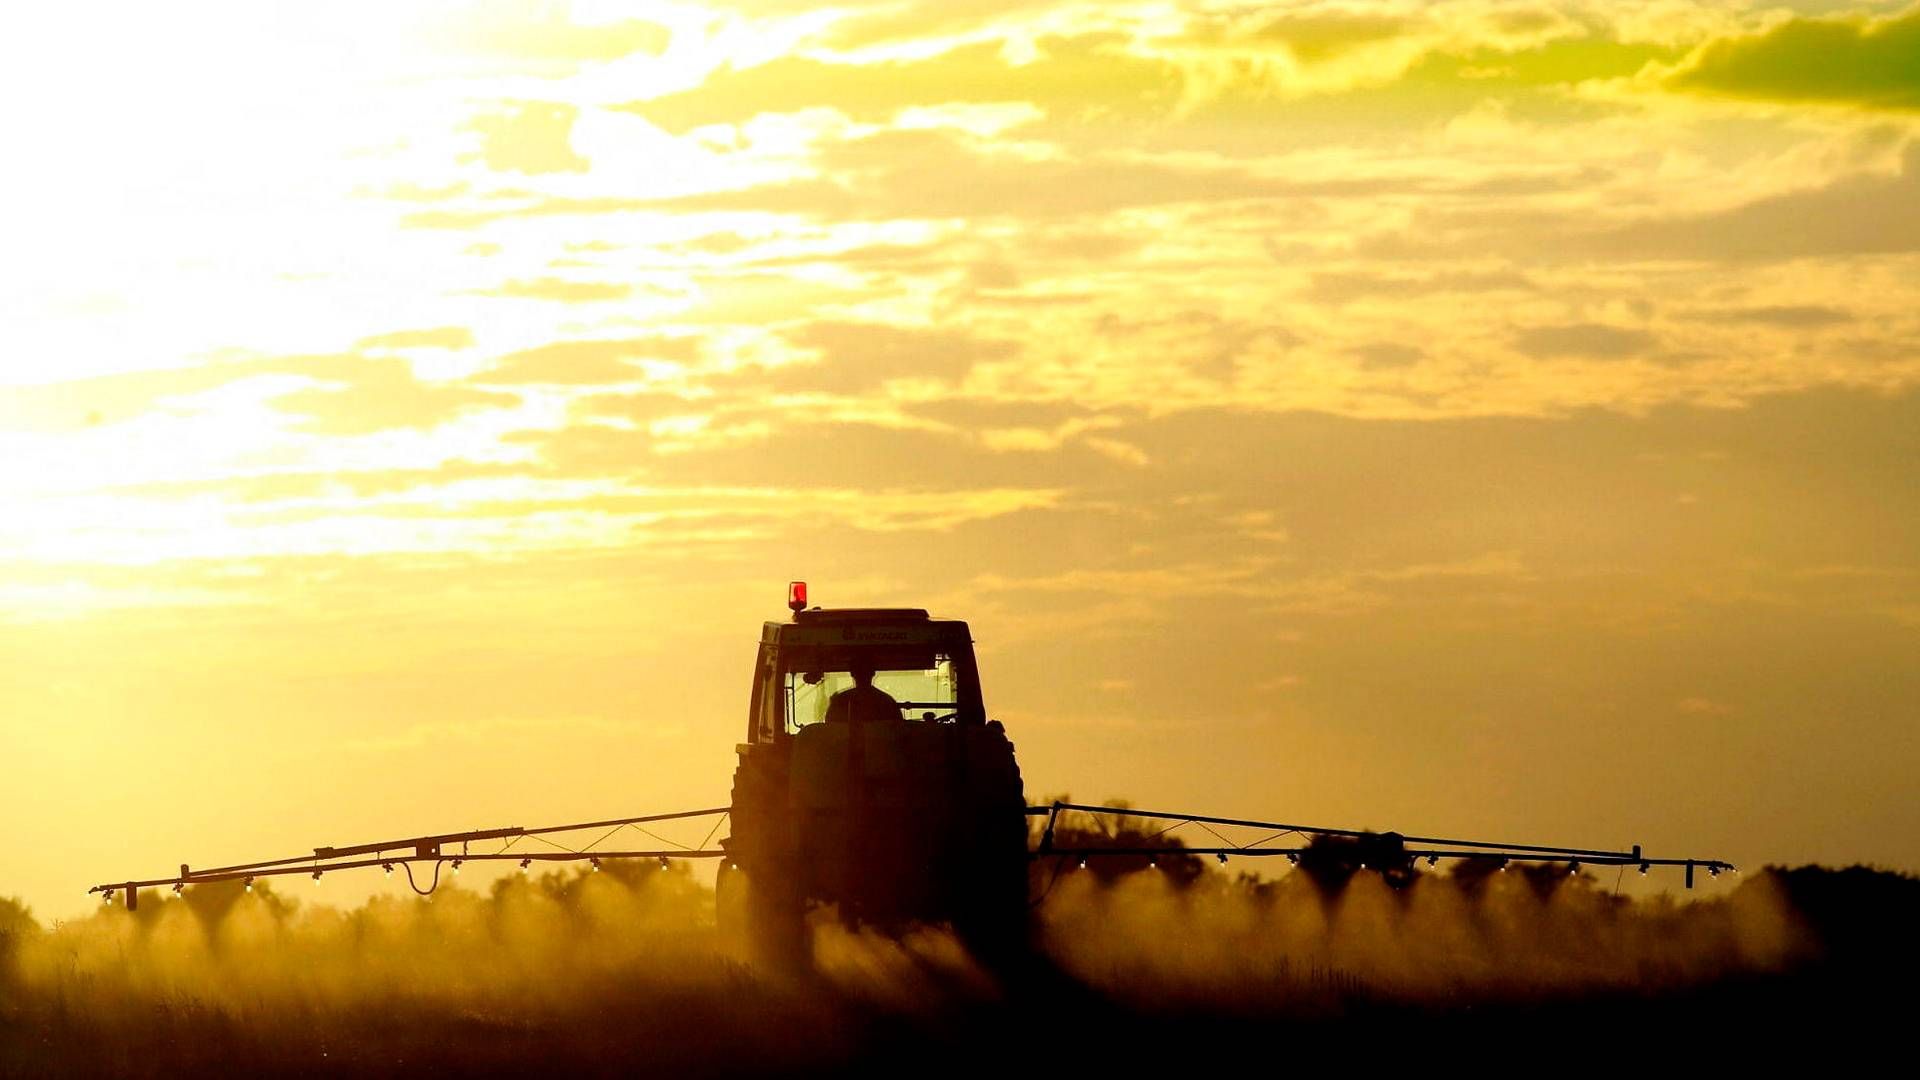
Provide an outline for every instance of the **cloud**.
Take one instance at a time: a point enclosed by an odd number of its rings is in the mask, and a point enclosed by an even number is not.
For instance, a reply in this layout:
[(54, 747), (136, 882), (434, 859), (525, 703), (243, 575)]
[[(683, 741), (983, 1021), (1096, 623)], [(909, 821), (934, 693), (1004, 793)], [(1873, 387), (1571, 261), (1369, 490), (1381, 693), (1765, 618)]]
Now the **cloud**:
[[(998, 452), (1043, 452), (1057, 450), (1070, 441), (1086, 436), (1088, 432), (1107, 430), (1121, 425), (1121, 420), (1106, 415), (1087, 418), (1068, 419), (1050, 429), (1036, 427), (986, 428), (976, 432), (981, 445)], [(1133, 464), (1144, 464), (1144, 456), (1126, 444), (1107, 439), (1096, 442), (1090, 439), (1088, 444), (1097, 450)], [(1132, 453), (1114, 449), (1127, 446)]]
[(1606, 258), (1643, 259), (1674, 257), (1745, 260), (1897, 253), (1920, 250), (1920, 142), (1906, 148), (1898, 174), (1855, 174), (1820, 187), (1762, 198), (1731, 209), (1707, 214), (1653, 219), (1568, 239), (1567, 249)]
[[(1053, 124), (1083, 124), (1110, 131), (1126, 120), (1179, 121), (1198, 118), (1264, 128), (1278, 101), (1386, 91), (1409, 107), (1434, 100), (1436, 89), (1487, 84), (1489, 67), (1504, 62), (1504, 82), (1547, 86), (1603, 75), (1628, 76), (1654, 57), (1673, 59), (1675, 51), (1608, 39), (1604, 19), (1536, 7), (1469, 5), (1437, 8), (1322, 4), (1278, 14), (1244, 5), (1180, 6), (1144, 14), (1136, 10), (1088, 11), (1071, 22), (1092, 32), (1059, 33), (1070, 20), (1016, 0), (972, 0), (966, 3), (898, 3), (844, 17), (805, 37), (807, 47), (770, 60), (722, 66), (697, 86), (626, 105), (675, 133), (711, 124), (737, 124), (761, 113), (827, 107), (866, 122), (879, 122), (906, 108), (955, 102), (1029, 102)], [(910, 57), (866, 48), (876, 43), (911, 41), (919, 46)], [(1418, 72), (1419, 86), (1403, 87)]]
[(1407, 36), (1416, 26), (1413, 20), (1396, 14), (1325, 9), (1318, 11), (1283, 14), (1266, 19), (1247, 33), (1243, 40), (1278, 43), (1298, 60), (1309, 64), (1331, 60), (1368, 46)]
[(1857, 322), (1856, 315), (1841, 309), (1817, 305), (1768, 305), (1711, 311), (1700, 315), (1705, 321), (1739, 324), (1750, 324), (1793, 329), (1813, 329)]
[[(1091, 219), (1132, 208), (1185, 203), (1267, 202), (1269, 212), (1284, 199), (1303, 207), (1306, 200), (1436, 194), (1454, 185), (1443, 177), (1407, 170), (1329, 168), (1323, 163), (1306, 174), (1210, 151), (1147, 152), (1109, 141), (1081, 146), (983, 136), (952, 127), (876, 127), (828, 123), (817, 127), (784, 125), (765, 147), (752, 142), (735, 151), (740, 160), (771, 152), (776, 156), (751, 167), (714, 172), (697, 190), (644, 194), (627, 187), (598, 194), (514, 189), (404, 216), (410, 227), (470, 229), (514, 219), (672, 213), (681, 216), (791, 215), (829, 224), (899, 219), (1003, 218), (1013, 220)], [(723, 236), (703, 255), (728, 255), (750, 245)], [(1112, 222), (1073, 220), (1085, 235)], [(1138, 241), (1108, 240), (1105, 247), (1124, 251)], [(877, 244), (868, 249), (879, 255), (898, 245)], [(1081, 248), (1090, 255), (1101, 245), (1086, 243)]]
[(572, 281), (560, 278), (546, 277), (528, 280), (514, 279), (497, 288), (482, 291), (482, 295), (486, 295), (576, 303), (622, 299), (631, 295), (633, 288), (625, 283)]
[(786, 334), (794, 345), (818, 354), (818, 361), (783, 365), (766, 373), (770, 381), (781, 387), (849, 394), (870, 390), (889, 380), (919, 378), (958, 383), (977, 363), (1009, 357), (1018, 350), (1012, 342), (983, 339), (965, 331), (901, 326), (879, 323), (823, 321), (810, 323)]
[(251, 370), (242, 364), (205, 364), (192, 367), (132, 372), (21, 386), (8, 386), (0, 394), (0, 432), (65, 432), (130, 420), (150, 410), (162, 399), (205, 392), (246, 376)]
[(1664, 79), (1665, 86), (1683, 91), (1784, 102), (1842, 104), (1878, 109), (1909, 110), (1920, 108), (1920, 7), (1879, 19), (1850, 15), (1820, 18), (1793, 17), (1780, 22), (1759, 33), (1720, 38), (1701, 45)]
[[(973, 584), (982, 591), (1013, 595), (1058, 592), (1094, 595), (1153, 597), (1157, 600), (1202, 598), (1229, 599), (1266, 614), (1280, 613), (1332, 618), (1360, 617), (1397, 604), (1418, 601), (1424, 592), (1485, 589), (1490, 583), (1524, 582), (1532, 575), (1509, 554), (1490, 553), (1450, 563), (1384, 567), (1361, 571), (1308, 575), (1282, 572), (1273, 558), (1265, 556), (1227, 562), (1216, 559), (1144, 569), (1072, 569), (1039, 577), (1017, 578), (988, 575)], [(1254, 537), (1268, 544), (1288, 542), (1287, 532), (1264, 521)], [(1244, 514), (1226, 524), (1243, 527)]]
[(675, 134), (713, 124), (743, 122), (763, 112), (829, 108), (866, 123), (888, 119), (904, 108), (963, 102), (1029, 102), (1050, 113), (1083, 117), (1169, 112), (1179, 101), (1185, 84), (1179, 68), (1168, 61), (1129, 55), (1118, 35), (1091, 35), (1038, 41), (1039, 56), (1024, 64), (1010, 61), (1000, 41), (963, 45), (928, 58), (863, 63), (790, 55), (751, 67), (721, 67), (696, 88), (620, 106)]
[(1160, 315), (1137, 317), (1109, 312), (1096, 318), (1091, 329), (1099, 338), (1123, 344), (1124, 349), (1146, 351), (1158, 359), (1171, 360), (1206, 378), (1231, 382), (1240, 364), (1270, 358), (1302, 343), (1300, 336), (1282, 326), (1230, 318), (1207, 310), (1191, 309)]
[(1418, 347), (1392, 342), (1376, 342), (1356, 347), (1352, 352), (1360, 360), (1363, 367), (1371, 369), (1389, 369), (1409, 367), (1425, 358), (1425, 352)]
[(1535, 291), (1538, 287), (1526, 275), (1510, 270), (1438, 272), (1425, 274), (1388, 273), (1361, 270), (1314, 272), (1308, 294), (1314, 300), (1332, 303), (1378, 298), (1397, 299), (1438, 294), (1520, 291)]
[(632, 382), (644, 375), (634, 361), (660, 359), (684, 364), (698, 358), (701, 348), (698, 338), (655, 335), (635, 338), (562, 341), (508, 354), (491, 368), (474, 377), (476, 382), (496, 385), (527, 384), (590, 385)]
[[(668, 401), (642, 399), (632, 403), (637, 430), (574, 423), (561, 430), (524, 433), (513, 441), (531, 447), (557, 476), (645, 474), (652, 483), (709, 484), (743, 488), (832, 486), (853, 489), (942, 490), (955, 484), (1009, 488), (1041, 485), (1052, 491), (1112, 481), (1129, 466), (1081, 440), (1067, 440), (1051, 453), (1010, 455), (992, 451), (974, 428), (901, 418), (882, 423), (870, 410), (839, 416), (840, 405), (810, 397), (775, 405), (741, 401), (724, 405), (694, 400), (675, 410)], [(686, 425), (660, 424), (685, 418)]]
[(476, 409), (506, 407), (519, 403), (517, 396), (450, 383), (423, 381), (415, 377), (409, 363), (396, 359), (370, 359), (349, 356), (300, 364), (299, 371), (322, 382), (321, 386), (278, 395), (272, 400), (275, 410), (298, 417), (303, 428), (319, 434), (350, 436), (398, 428), (429, 428)]
[(570, 139), (572, 127), (580, 111), (575, 107), (564, 103), (519, 101), (505, 103), (498, 111), (479, 115), (471, 121), (470, 127), (480, 135), (481, 145), (479, 156), (488, 168), (498, 172), (529, 174), (564, 172), (585, 173), (590, 163), (573, 150)]
[[(1592, 194), (1579, 209), (1472, 202), (1449, 206), (1433, 200), (1415, 209), (1408, 223), (1363, 235), (1353, 244), (1355, 252), (1376, 260), (1457, 259), (1463, 250), (1528, 263), (1639, 263), (1673, 260), (1756, 262), (1816, 257), (1893, 254), (1920, 251), (1920, 157), (1920, 142), (1907, 144), (1894, 171), (1862, 168), (1850, 162), (1831, 163), (1789, 190), (1762, 195), (1723, 209), (1691, 210), (1677, 193), (1660, 191), (1654, 178), (1642, 178), (1634, 186), (1654, 193), (1652, 209), (1637, 210), (1630, 220), (1595, 220), (1616, 207), (1614, 198)], [(1341, 297), (1346, 280), (1333, 276), (1326, 282), (1331, 296)], [(1352, 279), (1365, 292), (1365, 277)]]
[(1513, 344), (1518, 351), (1537, 359), (1572, 357), (1599, 359), (1618, 359), (1647, 353), (1655, 344), (1655, 338), (1649, 332), (1593, 323), (1558, 324), (1525, 328), (1514, 335)]
[(624, 208), (767, 211), (846, 220), (901, 218), (1047, 218), (1102, 215), (1123, 209), (1177, 203), (1215, 203), (1242, 200), (1413, 192), (1427, 186), (1418, 179), (1359, 177), (1297, 179), (1264, 175), (1236, 163), (1114, 154), (1025, 156), (943, 131), (898, 129), (826, 142), (817, 153), (819, 177), (628, 204)]
[(675, 393), (647, 391), (632, 393), (594, 393), (575, 399), (571, 407), (571, 417), (576, 420), (598, 421), (611, 420), (618, 424), (613, 427), (600, 426), (588, 428), (617, 437), (630, 436), (635, 430), (667, 417), (687, 415), (700, 409), (704, 404), (701, 400)]
[(671, 41), (671, 31), (661, 24), (637, 19), (593, 23), (574, 21), (571, 3), (549, 1), (536, 4), (477, 5), (446, 24), (438, 36), (447, 45), (458, 51), (492, 56), (541, 69), (555, 75), (570, 73), (584, 63), (610, 61), (633, 55), (658, 55)]
[[(450, 383), (421, 381), (404, 359), (345, 353), (270, 357), (9, 388), (0, 397), (0, 431), (68, 432), (129, 422), (159, 411), (172, 411), (246, 381), (281, 379), (285, 386), (263, 394), (277, 411), (297, 415), (309, 431), (325, 434), (358, 434), (395, 427), (430, 427), (472, 408), (513, 405), (518, 398)], [(373, 351), (470, 343), (466, 330), (445, 328), (437, 330), (399, 332), (365, 338), (360, 344)]]
[(363, 338), (355, 344), (357, 348), (369, 350), (415, 348), (462, 349), (473, 347), (474, 341), (472, 331), (464, 327), (452, 326), (425, 329), (398, 331)]
[(906, 409), (914, 415), (928, 418), (942, 426), (963, 429), (975, 429), (1009, 427), (1055, 427), (1069, 420), (1084, 419), (1103, 414), (1076, 402), (1059, 400), (999, 399), (953, 395), (907, 404)]
[(833, 24), (827, 31), (827, 40), (836, 47), (852, 49), (889, 42), (968, 33), (1008, 15), (1031, 15), (1052, 5), (1032, 0), (898, 0), (868, 5), (879, 10), (859, 12)]

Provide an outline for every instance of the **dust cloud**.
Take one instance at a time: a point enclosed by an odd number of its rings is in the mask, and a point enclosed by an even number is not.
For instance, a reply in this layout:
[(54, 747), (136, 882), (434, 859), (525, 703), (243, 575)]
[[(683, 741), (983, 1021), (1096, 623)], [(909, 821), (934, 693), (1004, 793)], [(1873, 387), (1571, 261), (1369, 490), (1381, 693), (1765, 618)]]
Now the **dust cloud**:
[(1739, 974), (1776, 971), (1816, 949), (1769, 874), (1754, 875), (1724, 897), (1690, 902), (1618, 898), (1592, 877), (1555, 867), (1545, 873), (1496, 873), (1479, 882), (1429, 873), (1396, 890), (1378, 874), (1357, 874), (1335, 891), (1299, 872), (1270, 882), (1206, 872), (1186, 886), (1170, 875), (1141, 871), (1106, 882), (1089, 873), (1062, 873), (1042, 910), (1046, 940), (1056, 961), (1084, 981), (1147, 1004), (1200, 1004), (1233, 1010), (1251, 1002), (1318, 1010), (1355, 996), (1434, 1004), (1463, 1000), (1509, 1000), (1605, 991), (1668, 991)]
[[(1059, 966), (1090, 985), (1152, 1000), (1307, 1004), (1324, 990), (1422, 1000), (1470, 995), (1497, 998), (1616, 988), (1666, 990), (1738, 973), (1776, 971), (1816, 950), (1771, 873), (1756, 874), (1722, 897), (1689, 901), (1622, 898), (1590, 875), (1549, 872), (1492, 874), (1480, 881), (1429, 873), (1396, 890), (1377, 875), (1357, 874), (1336, 891), (1300, 872), (1271, 881), (1207, 870), (1191, 878), (1149, 869), (1109, 877), (1070, 869), (1049, 880), (1036, 911), (1038, 946)], [(686, 870), (608, 863), (608, 871), (505, 877), (484, 893), (444, 885), (429, 898), (378, 897), (349, 912), (292, 898), (264, 883), (248, 894), (236, 884), (194, 887), (179, 897), (147, 895), (136, 914), (114, 906), (46, 930), (17, 915), (9, 935), (13, 982), (24, 989), (197, 1002), (239, 1015), (270, 1008), (335, 1009), (384, 1000), (564, 1012), (616, 981), (679, 990), (711, 989), (766, 975), (742, 964), (715, 931), (712, 893)], [(813, 975), (854, 999), (910, 1007), (957, 993), (985, 999), (997, 993), (995, 978), (940, 927), (895, 934), (842, 926), (829, 910), (811, 918)]]
[(741, 961), (715, 928), (712, 892), (684, 868), (608, 862), (606, 870), (506, 877), (483, 890), (444, 886), (429, 899), (381, 897), (348, 911), (293, 899), (293, 888), (205, 886), (41, 928), (18, 905), (0, 901), (0, 1075), (74, 1071), (157, 1076), (197, 1068), (279, 1073), (345, 1065), (363, 1073), (405, 1072), (416, 1062), (467, 1074), (542, 1065), (578, 1071), (652, 1067), (684, 1074), (829, 1069), (917, 1039), (966, 1050), (984, 1025), (1018, 1023), (1030, 1035), (1064, 1016), (1052, 1002), (1072, 999), (1082, 1026), (1201, 1015), (1309, 1024), (1379, 1006), (1445, 1009), (1614, 994), (1657, 995), (1790, 969), (1817, 956), (1819, 946), (1775, 872), (1759, 872), (1717, 897), (1688, 901), (1622, 898), (1588, 874), (1419, 875), (1400, 889), (1363, 872), (1333, 888), (1304, 872), (1267, 880), (1164, 860), (1159, 868), (1101, 874), (1040, 864), (1034, 964), (1009, 970), (982, 963), (939, 927), (892, 935), (843, 927), (826, 912), (813, 918), (813, 965), (805, 972), (763, 970)]
[[(263, 880), (249, 894), (237, 883), (190, 887), (180, 896), (147, 894), (133, 913), (117, 905), (45, 929), (16, 917), (0, 945), (0, 1075), (81, 1072), (168, 1076), (198, 1068), (263, 1073), (345, 1065), (369, 1072), (403, 1071), (413, 1062), (470, 1073), (535, 1060), (588, 1068), (602, 1062), (644, 1062), (686, 1073), (793, 1064), (844, 1054), (824, 1001), (779, 980), (762, 979), (723, 958), (713, 926), (712, 893), (683, 868), (607, 861), (604, 870), (509, 876), (482, 892), (445, 883), (429, 897), (378, 897), (349, 911), (299, 900)], [(818, 1031), (800, 1044), (774, 1039), (768, 1032)]]

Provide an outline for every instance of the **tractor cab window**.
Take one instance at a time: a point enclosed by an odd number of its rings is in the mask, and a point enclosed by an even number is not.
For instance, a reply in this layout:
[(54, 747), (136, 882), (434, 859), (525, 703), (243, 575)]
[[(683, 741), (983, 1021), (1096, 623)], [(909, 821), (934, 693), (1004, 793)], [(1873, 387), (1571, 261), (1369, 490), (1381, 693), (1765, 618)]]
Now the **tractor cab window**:
[[(891, 656), (864, 660), (875, 665), (872, 686), (892, 698), (898, 706), (901, 719), (917, 722), (939, 722), (955, 720), (959, 705), (957, 681), (951, 655), (930, 653), (914, 657)], [(820, 658), (820, 666), (803, 665), (788, 669), (784, 677), (786, 729), (791, 733), (806, 726), (827, 721), (832, 697), (856, 686), (851, 670), (865, 658), (844, 657)]]

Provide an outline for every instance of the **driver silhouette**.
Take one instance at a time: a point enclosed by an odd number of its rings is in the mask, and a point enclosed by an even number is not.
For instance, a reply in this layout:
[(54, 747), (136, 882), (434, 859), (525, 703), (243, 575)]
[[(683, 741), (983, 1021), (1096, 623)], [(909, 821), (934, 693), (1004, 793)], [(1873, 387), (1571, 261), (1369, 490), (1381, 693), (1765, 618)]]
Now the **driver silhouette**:
[(887, 693), (872, 685), (874, 670), (870, 667), (857, 667), (848, 670), (856, 685), (837, 693), (830, 699), (825, 719), (829, 722), (843, 722), (860, 723), (898, 721), (901, 717), (899, 703)]

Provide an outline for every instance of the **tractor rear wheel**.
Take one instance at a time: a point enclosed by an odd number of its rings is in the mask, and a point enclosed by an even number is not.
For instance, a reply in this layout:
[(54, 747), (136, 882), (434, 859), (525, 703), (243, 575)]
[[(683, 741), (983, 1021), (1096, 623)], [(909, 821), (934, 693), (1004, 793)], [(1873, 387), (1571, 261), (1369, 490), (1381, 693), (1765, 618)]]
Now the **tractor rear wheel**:
[(757, 964), (790, 969), (804, 965), (808, 957), (808, 939), (796, 868), (792, 829), (787, 810), (788, 766), (784, 757), (762, 752), (743, 759), (736, 771), (732, 796), (733, 835), (727, 843), (729, 854), (716, 881), (717, 899), (723, 917), (739, 929), (737, 939), (746, 958)]

